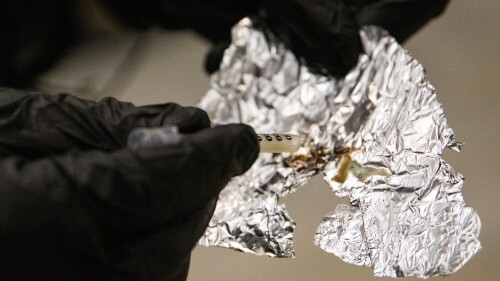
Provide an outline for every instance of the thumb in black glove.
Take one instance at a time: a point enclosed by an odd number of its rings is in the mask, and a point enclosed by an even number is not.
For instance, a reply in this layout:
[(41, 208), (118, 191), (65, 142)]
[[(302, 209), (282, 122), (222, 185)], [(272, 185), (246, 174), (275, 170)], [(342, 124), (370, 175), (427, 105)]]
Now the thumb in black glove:
[(133, 268), (139, 272), (151, 272), (153, 277), (176, 271), (189, 256), (191, 250), (204, 232), (214, 210), (216, 198), (229, 179), (246, 171), (256, 159), (258, 150), (255, 134), (251, 128), (245, 125), (227, 125), (210, 129), (206, 129), (190, 134), (185, 134), (180, 143), (156, 148), (142, 148), (137, 151), (138, 158), (144, 174), (142, 178), (146, 180), (142, 185), (147, 187), (148, 196), (144, 197), (147, 201), (133, 213), (126, 212), (129, 216), (125, 222), (121, 213), (110, 214), (103, 223), (109, 233), (108, 237), (113, 245), (114, 253), (120, 260), (119, 264), (126, 270)]

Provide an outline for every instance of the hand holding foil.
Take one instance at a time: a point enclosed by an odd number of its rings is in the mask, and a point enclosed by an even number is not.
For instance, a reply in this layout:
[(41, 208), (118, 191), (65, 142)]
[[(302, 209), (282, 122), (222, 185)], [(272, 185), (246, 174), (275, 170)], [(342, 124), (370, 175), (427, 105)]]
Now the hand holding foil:
[(233, 29), (231, 46), (226, 50), (220, 69), (212, 78), (212, 86), (200, 104), (216, 123), (245, 122), (260, 132), (289, 132), (308, 135), (301, 149), (293, 154), (261, 155), (254, 166), (245, 174), (232, 180), (221, 194), (218, 205), (208, 229), (200, 241), (202, 245), (217, 245), (270, 256), (290, 257), (294, 255), (291, 236), (295, 226), (283, 205), (278, 204), (278, 197), (286, 195), (305, 183), (315, 174), (323, 172), (326, 181), (338, 196), (348, 197), (350, 203), (337, 206), (336, 211), (327, 216), (318, 229), (315, 240), (316, 245), (350, 263), (373, 267), (376, 275), (393, 277), (447, 275), (457, 270), (481, 248), (478, 239), (480, 222), (476, 212), (465, 204), (460, 191), (464, 178), (443, 161), (441, 154), (446, 147), (459, 150), (460, 144), (455, 141), (453, 131), (448, 126), (434, 89), (425, 78), (423, 67), (415, 60), (385, 31), (376, 27), (365, 27), (360, 34), (365, 53), (359, 57), (358, 64), (342, 79), (313, 73), (294, 56), (280, 40), (267, 31), (257, 30), (250, 19), (244, 19)]
[[(326, 73), (338, 77), (342, 77), (357, 64), (359, 54), (363, 52), (359, 31), (361, 26), (370, 25), (376, 25), (385, 29), (401, 43), (403, 42), (428, 22), (443, 12), (449, 0), (321, 0), (262, 0), (249, 2), (245, 1), (242, 9), (234, 10), (240, 13), (246, 11), (246, 15), (254, 15), (260, 10), (260, 16), (265, 18), (265, 25), (298, 57), (307, 64), (308, 70), (318, 73)], [(211, 73), (219, 69), (224, 50), (228, 47), (230, 42), (229, 38), (214, 47), (207, 59), (206, 68)]]

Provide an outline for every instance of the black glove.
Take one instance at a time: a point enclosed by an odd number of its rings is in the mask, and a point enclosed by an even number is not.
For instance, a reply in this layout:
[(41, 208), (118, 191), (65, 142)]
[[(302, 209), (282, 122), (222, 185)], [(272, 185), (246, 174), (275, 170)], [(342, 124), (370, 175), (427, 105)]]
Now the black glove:
[[(220, 0), (215, 1), (193, 0), (151, 0), (146, 2), (139, 0), (122, 1), (118, 0), (101, 0), (110, 13), (133, 27), (145, 28), (153, 26), (160, 26), (166, 28), (190, 28), (217, 44), (206, 59), (205, 68), (211, 73), (218, 69), (224, 49), (230, 44), (230, 28), (239, 20), (245, 16), (255, 16), (264, 11), (266, 22), (291, 48), (297, 56), (305, 58), (311, 69), (342, 76), (356, 63), (358, 56), (362, 51), (358, 31), (360, 26), (373, 24), (385, 28), (401, 43), (430, 20), (442, 13), (449, 0), (244, 0), (240, 1)], [(29, 86), (34, 77), (47, 68), (73, 43), (78, 40), (82, 32), (77, 12), (81, 6), (71, 2), (51, 0), (43, 3), (34, 0), (0, 1), (0, 34), (6, 43), (0, 46), (0, 84), (14, 86)]]
[[(429, 21), (443, 12), (449, 0), (262, 0), (264, 22), (271, 30), (283, 40), (298, 57), (304, 58), (310, 69), (317, 72), (326, 73), (336, 76), (344, 76), (357, 62), (359, 54), (363, 52), (359, 36), (359, 27), (366, 25), (377, 25), (383, 27), (401, 43)], [(206, 69), (211, 73), (218, 69), (225, 48), (230, 44), (227, 39), (216, 45), (206, 59)]]
[(443, 13), (449, 1), (450, 0), (363, 0), (364, 4), (361, 9), (356, 15), (357, 21), (360, 26), (369, 25), (374, 25), (382, 27), (387, 30), (401, 44), (432, 19)]
[[(208, 116), (202, 110), (170, 104), (140, 107), (108, 98), (96, 103), (65, 95), (50, 96), (0, 88), (0, 259), (2, 263), (0, 274), (4, 280), (185, 280), (189, 264), (190, 252), (204, 231), (214, 210), (218, 194), (231, 177), (241, 174), (249, 168), (258, 155), (258, 144), (254, 131), (246, 125), (228, 125), (210, 129)], [(125, 147), (127, 134), (135, 127), (155, 127), (164, 125), (176, 125), (185, 136), (181, 143), (133, 152)]]
[(42, 2), (34, 0), (20, 0), (8, 1), (0, 1), (0, 35), (2, 39), (0, 43), (0, 86), (22, 87), (30, 86), (33, 79), (39, 74), (51, 67), (71, 45), (81, 40), (83, 31), (79, 24), (83, 23), (82, 18), (78, 13), (78, 3), (71, 1), (48, 0)]
[(242, 18), (249, 14), (254, 14), (258, 6), (255, 0), (242, 0), (238, 1), (224, 0), (209, 1), (201, 0), (127, 0), (69, 1), (49, 0), (41, 2), (36, 0), (22, 0), (12, 1), (0, 1), (0, 35), (2, 39), (0, 46), (0, 86), (21, 87), (29, 87), (38, 74), (51, 67), (64, 52), (74, 44), (87, 37), (92, 29), (84, 24), (92, 19), (83, 16), (89, 9), (93, 11), (104, 6), (109, 10), (103, 14), (115, 16), (113, 21), (117, 20), (129, 26), (137, 28), (161, 27), (171, 29), (190, 28), (213, 42), (225, 41), (229, 36), (231, 27)]

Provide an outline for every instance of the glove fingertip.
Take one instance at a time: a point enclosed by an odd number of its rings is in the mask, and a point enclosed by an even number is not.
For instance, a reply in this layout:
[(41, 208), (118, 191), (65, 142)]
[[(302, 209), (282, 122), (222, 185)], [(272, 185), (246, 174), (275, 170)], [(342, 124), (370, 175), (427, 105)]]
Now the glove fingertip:
[(224, 41), (217, 44), (210, 50), (205, 59), (205, 70), (210, 74), (212, 74), (218, 70), (222, 61), (224, 53), (225, 50), (229, 47), (230, 43), (229, 41)]
[(210, 119), (206, 111), (196, 107), (185, 107), (185, 110), (188, 112), (190, 116), (186, 118), (187, 124), (179, 128), (181, 133), (193, 133), (210, 127)]
[(210, 127), (210, 120), (207, 113), (203, 110), (199, 108), (193, 107), (185, 107), (175, 104), (169, 104), (169, 106), (164, 112), (164, 116), (161, 123), (164, 126), (171, 125), (177, 126), (180, 133), (193, 133)]
[(259, 153), (259, 146), (256, 134), (252, 127), (242, 124), (228, 124), (205, 130), (190, 136), (190, 141), (195, 149), (192, 153), (199, 153), (211, 161), (212, 165), (219, 165), (219, 168), (223, 170), (225, 175), (231, 177), (242, 174), (250, 168), (257, 158)]
[(227, 130), (232, 132), (234, 138), (233, 142), (234, 146), (234, 150), (233, 155), (235, 155), (234, 161), (238, 164), (234, 166), (240, 168), (233, 171), (238, 175), (247, 171), (253, 164), (257, 158), (260, 151), (260, 147), (258, 141), (257, 136), (253, 128), (247, 125), (243, 124), (234, 124), (230, 125), (227, 125)]

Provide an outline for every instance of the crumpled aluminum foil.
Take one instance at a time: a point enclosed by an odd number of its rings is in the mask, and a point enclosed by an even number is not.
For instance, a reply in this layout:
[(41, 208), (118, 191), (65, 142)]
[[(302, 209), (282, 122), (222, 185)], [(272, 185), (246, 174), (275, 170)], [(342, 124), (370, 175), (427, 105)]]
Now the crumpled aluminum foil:
[(373, 267), (375, 275), (396, 277), (411, 276), (425, 277), (450, 274), (456, 271), (481, 248), (479, 240), (480, 221), (476, 212), (465, 204), (461, 192), (463, 177), (440, 157), (446, 147), (459, 151), (461, 145), (455, 141), (453, 131), (448, 127), (441, 104), (437, 101), (435, 91), (426, 79), (424, 68), (415, 60), (385, 31), (377, 27), (365, 27), (360, 32), (365, 51), (357, 65), (342, 79), (312, 73), (276, 38), (269, 32), (256, 29), (249, 18), (245, 18), (232, 29), (232, 45), (226, 51), (219, 71), (212, 76), (211, 88), (198, 106), (206, 109), (215, 124), (239, 122), (250, 124), (259, 133), (293, 133), (307, 135), (302, 148), (294, 154), (262, 154), (252, 168), (244, 175), (234, 178), (221, 193), (216, 211), (200, 243), (207, 246), (222, 246), (256, 254), (283, 257), (293, 257), (292, 234), (295, 226), (284, 206), (278, 203), (279, 197), (289, 194), (305, 183), (314, 175), (321, 172), (337, 196), (348, 197), (350, 204), (341, 204), (321, 222), (315, 237), (315, 244), (349, 263)]

